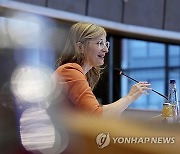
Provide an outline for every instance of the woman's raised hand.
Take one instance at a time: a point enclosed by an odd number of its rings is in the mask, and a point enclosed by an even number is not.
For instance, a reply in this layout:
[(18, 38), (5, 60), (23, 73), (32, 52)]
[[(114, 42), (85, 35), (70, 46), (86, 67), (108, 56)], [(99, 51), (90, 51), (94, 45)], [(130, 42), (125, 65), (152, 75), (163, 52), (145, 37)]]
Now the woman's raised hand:
[(139, 98), (142, 94), (148, 94), (148, 92), (146, 91), (151, 90), (153, 89), (149, 87), (152, 85), (145, 81), (143, 82), (139, 82), (133, 85), (128, 94), (128, 95), (132, 100), (133, 101), (134, 101)]

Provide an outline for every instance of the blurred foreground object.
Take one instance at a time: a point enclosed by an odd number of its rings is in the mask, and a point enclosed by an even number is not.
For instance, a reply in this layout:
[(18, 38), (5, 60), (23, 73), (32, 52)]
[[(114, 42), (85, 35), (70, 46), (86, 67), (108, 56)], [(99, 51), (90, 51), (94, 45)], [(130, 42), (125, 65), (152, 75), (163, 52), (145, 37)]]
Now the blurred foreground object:
[(80, 115), (75, 115), (71, 116), (66, 116), (66, 123), (72, 137), (67, 149), (68, 153), (85, 153), (89, 154), (96, 153), (104, 154), (117, 153), (129, 154), (133, 153), (138, 154), (152, 154), (168, 153), (179, 154), (180, 150), (179, 146), (180, 142), (179, 125), (167, 125), (162, 123), (152, 122), (141, 122), (137, 120), (127, 119), (102, 118), (92, 117), (88, 117)]

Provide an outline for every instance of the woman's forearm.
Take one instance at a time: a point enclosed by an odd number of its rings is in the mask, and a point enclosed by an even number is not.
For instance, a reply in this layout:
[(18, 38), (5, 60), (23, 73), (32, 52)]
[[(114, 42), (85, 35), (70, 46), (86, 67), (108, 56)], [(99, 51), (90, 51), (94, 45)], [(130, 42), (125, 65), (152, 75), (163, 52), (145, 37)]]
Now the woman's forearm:
[(130, 104), (136, 100), (143, 94), (148, 94), (147, 90), (151, 90), (153, 88), (149, 88), (150, 84), (147, 82), (140, 82), (132, 86), (131, 90), (130, 91), (127, 96), (124, 97), (120, 99), (113, 103), (106, 105), (103, 106), (103, 116), (117, 116), (121, 114)]
[(128, 95), (118, 100), (117, 101), (107, 105), (103, 105), (103, 116), (119, 116), (132, 102), (132, 98), (131, 100), (130, 95), (129, 97)]

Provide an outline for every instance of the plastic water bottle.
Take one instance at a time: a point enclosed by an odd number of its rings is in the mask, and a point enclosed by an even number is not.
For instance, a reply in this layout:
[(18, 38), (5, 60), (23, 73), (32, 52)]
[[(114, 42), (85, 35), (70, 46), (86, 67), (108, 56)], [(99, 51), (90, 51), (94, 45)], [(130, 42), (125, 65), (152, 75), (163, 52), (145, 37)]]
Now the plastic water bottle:
[(170, 80), (169, 88), (168, 99), (168, 100), (172, 107), (173, 115), (173, 116), (177, 117), (179, 114), (179, 105), (177, 93), (176, 85), (176, 81), (174, 80)]

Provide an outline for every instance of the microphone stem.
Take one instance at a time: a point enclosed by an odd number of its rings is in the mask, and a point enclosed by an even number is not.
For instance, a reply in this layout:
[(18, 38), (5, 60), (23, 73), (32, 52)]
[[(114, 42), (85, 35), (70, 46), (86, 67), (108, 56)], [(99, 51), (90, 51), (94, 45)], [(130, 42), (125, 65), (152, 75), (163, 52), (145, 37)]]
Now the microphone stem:
[[(134, 81), (137, 83), (138, 83), (140, 82), (135, 79), (127, 75), (122, 72), (119, 73)], [(159, 95), (163, 97), (167, 100), (168, 100), (168, 98), (162, 94), (157, 91), (153, 89), (152, 90), (152, 91)]]

